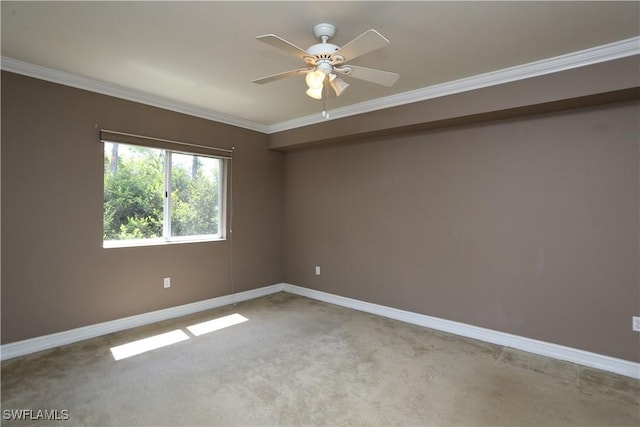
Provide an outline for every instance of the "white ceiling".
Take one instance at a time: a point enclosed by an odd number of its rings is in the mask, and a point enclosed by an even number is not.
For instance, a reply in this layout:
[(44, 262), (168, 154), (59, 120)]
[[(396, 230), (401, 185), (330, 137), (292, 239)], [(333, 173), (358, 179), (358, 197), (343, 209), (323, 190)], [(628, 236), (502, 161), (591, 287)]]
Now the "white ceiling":
[(307, 97), (303, 75), (261, 85), (251, 83), (253, 79), (304, 66), (301, 60), (256, 40), (257, 35), (273, 33), (305, 49), (316, 42), (311, 29), (316, 23), (327, 22), (337, 25), (337, 33), (332, 43), (343, 45), (368, 29), (374, 28), (391, 41), (390, 45), (354, 60), (353, 64), (400, 73), (401, 77), (392, 89), (345, 77), (352, 84), (340, 97), (327, 99), (329, 109), (339, 109), (455, 80), (529, 63), (640, 36), (640, 2), (364, 2), (243, 2), (19, 2), (1, 1), (1, 17), (3, 69), (11, 59), (86, 78), (197, 109), (267, 127), (311, 115), (321, 116), (322, 102)]

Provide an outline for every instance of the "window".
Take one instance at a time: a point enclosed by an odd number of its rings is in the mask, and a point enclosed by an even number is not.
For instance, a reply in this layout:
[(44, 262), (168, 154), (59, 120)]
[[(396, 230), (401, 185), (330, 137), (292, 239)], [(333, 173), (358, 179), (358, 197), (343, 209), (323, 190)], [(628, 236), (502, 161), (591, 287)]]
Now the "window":
[(156, 244), (167, 242), (188, 242), (224, 239), (224, 159), (198, 154), (190, 154), (169, 150), (109, 142), (104, 142), (104, 194), (103, 217), (103, 246), (108, 247)]

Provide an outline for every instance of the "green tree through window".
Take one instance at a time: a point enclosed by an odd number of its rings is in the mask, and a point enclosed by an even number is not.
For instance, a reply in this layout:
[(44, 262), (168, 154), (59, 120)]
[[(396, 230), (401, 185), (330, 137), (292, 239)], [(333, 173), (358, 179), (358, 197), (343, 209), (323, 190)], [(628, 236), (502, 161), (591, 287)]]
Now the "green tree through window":
[(171, 184), (172, 192), (171, 231), (173, 236), (181, 236), (218, 234), (219, 230), (218, 218), (219, 214), (218, 192), (219, 160), (215, 159), (175, 153), (172, 156), (172, 165)]

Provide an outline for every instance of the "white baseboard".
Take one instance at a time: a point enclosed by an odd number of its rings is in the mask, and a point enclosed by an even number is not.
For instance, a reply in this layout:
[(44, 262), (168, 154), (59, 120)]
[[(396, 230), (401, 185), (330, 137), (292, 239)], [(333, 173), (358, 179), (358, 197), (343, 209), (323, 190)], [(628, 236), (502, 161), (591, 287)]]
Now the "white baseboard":
[(353, 309), (417, 325), (520, 350), (614, 373), (637, 379), (640, 379), (640, 364), (595, 353), (497, 331), (457, 322), (361, 301), (285, 283), (281, 288), (286, 292)]
[(0, 348), (0, 359), (5, 360), (24, 355), (135, 327), (153, 323), (268, 295), (282, 291), (341, 306), (421, 326), (516, 349), (630, 377), (640, 380), (640, 364), (595, 353), (479, 327), (353, 299), (286, 283), (280, 283), (252, 290), (124, 318), (3, 345)]
[(7, 344), (0, 346), (0, 360), (5, 360), (33, 353), (124, 330), (195, 313), (206, 310), (256, 298), (282, 291), (282, 283), (206, 300), (114, 320), (61, 332)]

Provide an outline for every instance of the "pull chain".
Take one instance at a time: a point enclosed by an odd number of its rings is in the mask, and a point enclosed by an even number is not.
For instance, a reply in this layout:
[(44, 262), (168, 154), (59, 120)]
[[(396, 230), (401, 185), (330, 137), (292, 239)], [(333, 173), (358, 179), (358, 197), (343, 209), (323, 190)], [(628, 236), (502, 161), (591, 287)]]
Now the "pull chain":
[[(228, 185), (229, 197), (228, 199), (229, 203), (229, 261), (232, 303), (236, 307), (235, 292), (235, 280), (234, 276), (233, 253), (233, 242), (234, 238), (233, 233), (234, 206), (233, 197), (233, 166), (229, 160), (228, 165), (228, 175), (229, 181)], [(235, 145), (232, 149), (232, 154), (235, 149)]]
[(329, 119), (329, 112), (327, 111), (326, 104), (326, 100), (328, 96), (329, 90), (328, 92), (328, 88), (326, 84), (324, 84), (323, 87), (324, 93), (325, 91), (323, 98), (322, 97), (323, 103), (323, 108), (322, 115), (325, 119)]

